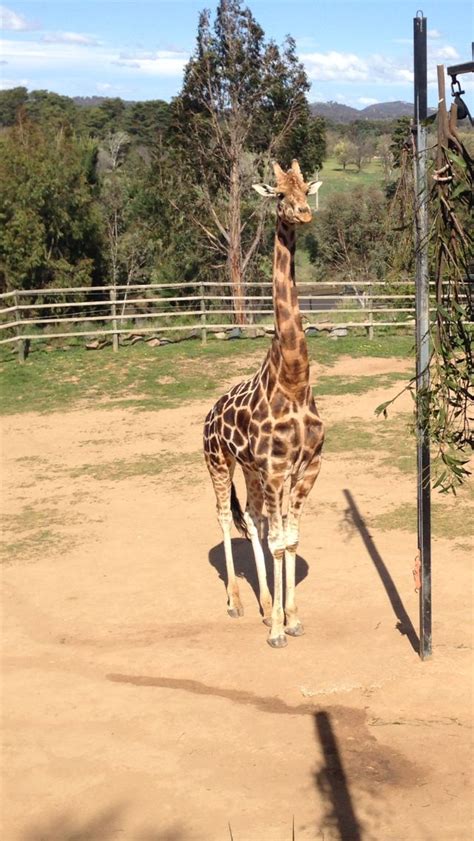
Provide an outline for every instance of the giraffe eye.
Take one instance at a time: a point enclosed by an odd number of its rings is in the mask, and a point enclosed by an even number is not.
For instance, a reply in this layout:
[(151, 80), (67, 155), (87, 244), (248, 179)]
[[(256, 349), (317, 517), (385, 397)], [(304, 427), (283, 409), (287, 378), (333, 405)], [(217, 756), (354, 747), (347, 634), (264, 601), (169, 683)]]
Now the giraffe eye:
[(279, 192), (281, 193), (277, 193), (277, 197), (280, 201), (284, 199), (285, 195), (286, 194)]

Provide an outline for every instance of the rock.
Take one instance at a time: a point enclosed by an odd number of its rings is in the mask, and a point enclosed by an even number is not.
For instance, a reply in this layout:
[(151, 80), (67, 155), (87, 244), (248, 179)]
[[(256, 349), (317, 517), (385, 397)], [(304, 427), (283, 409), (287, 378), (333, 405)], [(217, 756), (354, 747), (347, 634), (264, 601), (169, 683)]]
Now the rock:
[(161, 340), (158, 338), (155, 337), (147, 341), (147, 345), (151, 347), (156, 347), (161, 345)]
[(333, 328), (331, 332), (330, 337), (342, 337), (347, 335), (348, 333), (348, 329), (344, 327), (336, 327), (338, 328)]
[(319, 328), (313, 325), (306, 328), (305, 332), (306, 336), (313, 336), (317, 335), (321, 332)]
[(216, 332), (214, 335), (216, 339), (221, 340), (226, 340), (227, 338), (227, 334), (224, 332)]
[(227, 332), (227, 338), (230, 339), (238, 339), (242, 338), (242, 329), (239, 327), (234, 327)]
[(248, 338), (255, 339), (255, 338), (264, 337), (266, 334), (264, 327), (254, 326), (246, 326), (243, 331), (243, 335)]
[(89, 350), (94, 350), (99, 349), (100, 345), (99, 340), (93, 340), (95, 341), (87, 342), (85, 345), (86, 349)]

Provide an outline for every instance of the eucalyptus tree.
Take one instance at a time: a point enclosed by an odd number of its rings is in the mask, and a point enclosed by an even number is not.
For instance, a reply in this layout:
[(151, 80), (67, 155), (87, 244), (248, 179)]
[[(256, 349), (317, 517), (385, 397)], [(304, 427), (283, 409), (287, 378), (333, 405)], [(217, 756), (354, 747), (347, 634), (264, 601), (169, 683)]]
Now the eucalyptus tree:
[(21, 288), (25, 289), (61, 286), (87, 286), (97, 280), (100, 270), (100, 223), (94, 202), (93, 187), (90, 178), (94, 168), (95, 148), (88, 140), (78, 141), (71, 132), (65, 129), (49, 128), (20, 114), (17, 124), (3, 132), (1, 137), (0, 176), (2, 187), (0, 202), (0, 258), (3, 289)]
[(244, 8), (239, 0), (220, 0), (213, 21), (209, 10), (200, 14), (195, 52), (186, 66), (182, 91), (173, 103), (171, 132), (176, 153), (174, 187), (170, 200), (178, 214), (185, 212), (187, 220), (197, 231), (214, 267), (227, 282), (232, 291), (236, 321), (243, 322), (245, 318), (242, 296), (264, 232), (266, 208), (250, 199), (250, 185), (257, 175), (264, 178), (272, 158), (277, 158), (283, 166), (288, 165), (293, 157), (298, 157), (303, 171), (309, 176), (321, 164), (325, 149), (323, 121), (311, 119), (306, 95), (309, 85), (304, 69), (296, 55), (294, 41), (288, 37), (281, 48), (266, 39), (264, 32), (248, 8)]

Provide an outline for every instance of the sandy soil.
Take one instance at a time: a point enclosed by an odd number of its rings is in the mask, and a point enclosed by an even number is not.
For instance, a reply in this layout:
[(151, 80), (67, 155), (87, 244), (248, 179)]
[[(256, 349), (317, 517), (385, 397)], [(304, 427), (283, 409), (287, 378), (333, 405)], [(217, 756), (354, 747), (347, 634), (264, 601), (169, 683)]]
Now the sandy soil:
[[(202, 423), (208, 404), (194, 403), (154, 414), (104, 409), (9, 417), (4, 424), (4, 505), (10, 554), (3, 573), (2, 621), (5, 637), (2, 690), (4, 728), (2, 837), (7, 841), (226, 841), (231, 823), (234, 841), (291, 841), (293, 815), (296, 841), (469, 841), (472, 837), (469, 785), (472, 767), (471, 716), (470, 558), (465, 542), (434, 540), (434, 658), (422, 664), (415, 653), (418, 604), (411, 573), (417, 537), (408, 531), (378, 531), (370, 527), (370, 517), (414, 498), (414, 480), (392, 469), (380, 469), (379, 455), (328, 454), (303, 520), (297, 572), (299, 608), (307, 633), (277, 652), (268, 647), (256, 600), (256, 579), (248, 544), (236, 537), (234, 545), (246, 614), (235, 621), (226, 616), (223, 554), (212, 489), (199, 454)], [(373, 408), (388, 395), (379, 389), (361, 396), (325, 397), (318, 404), (327, 424), (353, 418), (374, 422)], [(407, 370), (400, 360), (345, 360), (330, 371), (346, 376)], [(152, 470), (158, 455), (166, 455), (164, 472)]]

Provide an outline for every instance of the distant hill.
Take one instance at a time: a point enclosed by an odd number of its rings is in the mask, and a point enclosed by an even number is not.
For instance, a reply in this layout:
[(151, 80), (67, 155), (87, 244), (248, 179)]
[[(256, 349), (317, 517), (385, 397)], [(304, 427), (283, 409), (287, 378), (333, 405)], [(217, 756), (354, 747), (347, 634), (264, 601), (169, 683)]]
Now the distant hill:
[(107, 97), (97, 96), (76, 96), (72, 98), (74, 102), (78, 107), (97, 107), (101, 105)]
[[(112, 97), (96, 96), (77, 96), (72, 98), (77, 107), (98, 107), (105, 101), (106, 101)], [(135, 101), (123, 100), (125, 107), (135, 104)]]
[[(413, 115), (413, 104), (408, 102), (398, 101), (373, 104), (368, 106), (363, 109), (358, 109), (335, 102), (332, 101), (328, 102), (315, 102), (310, 105), (311, 113), (315, 116), (321, 116), (335, 123), (343, 123), (347, 124), (359, 120), (391, 120)], [(430, 114), (434, 113), (434, 109), (427, 109)]]

